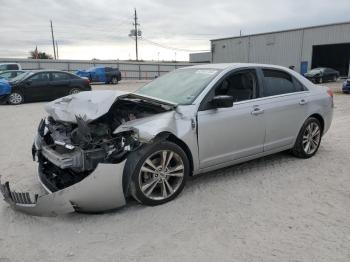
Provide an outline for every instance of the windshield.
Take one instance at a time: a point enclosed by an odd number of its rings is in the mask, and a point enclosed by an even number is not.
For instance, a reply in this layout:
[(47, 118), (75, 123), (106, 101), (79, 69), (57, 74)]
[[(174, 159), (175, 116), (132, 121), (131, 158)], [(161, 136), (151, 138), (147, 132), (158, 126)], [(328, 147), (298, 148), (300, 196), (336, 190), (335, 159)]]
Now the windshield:
[(322, 72), (324, 70), (320, 68), (315, 68), (317, 69), (313, 69), (308, 73), (313, 74), (317, 74)]
[(26, 78), (27, 77), (33, 74), (33, 72), (26, 72), (22, 74), (21, 74), (16, 77), (12, 79), (11, 78), (11, 82), (16, 82)]
[(219, 70), (213, 69), (180, 69), (169, 73), (159, 78), (140, 88), (136, 93), (137, 94), (149, 96), (179, 104), (191, 104), (195, 99), (203, 90), (209, 83), (219, 72)]

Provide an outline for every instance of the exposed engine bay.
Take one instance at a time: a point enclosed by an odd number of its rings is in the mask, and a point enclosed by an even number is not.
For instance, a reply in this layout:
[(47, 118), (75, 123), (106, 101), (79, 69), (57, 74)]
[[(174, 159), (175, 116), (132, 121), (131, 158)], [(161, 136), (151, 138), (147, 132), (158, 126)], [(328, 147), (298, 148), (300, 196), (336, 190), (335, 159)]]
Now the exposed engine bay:
[(144, 99), (129, 97), (119, 97), (116, 102), (112, 105), (107, 113), (94, 120), (89, 122), (82, 116), (75, 115), (76, 122), (74, 123), (56, 120), (51, 115), (42, 120), (38, 128), (38, 135), (33, 146), (33, 157), (38, 159), (40, 172), (39, 172), (41, 180), (51, 192), (59, 190), (72, 185), (80, 181), (90, 174), (96, 168), (99, 163), (118, 163), (124, 160), (129, 152), (136, 150), (142, 145), (138, 138), (138, 134), (131, 130), (115, 133), (114, 132), (119, 126), (129, 121), (165, 112), (171, 110), (173, 107)]

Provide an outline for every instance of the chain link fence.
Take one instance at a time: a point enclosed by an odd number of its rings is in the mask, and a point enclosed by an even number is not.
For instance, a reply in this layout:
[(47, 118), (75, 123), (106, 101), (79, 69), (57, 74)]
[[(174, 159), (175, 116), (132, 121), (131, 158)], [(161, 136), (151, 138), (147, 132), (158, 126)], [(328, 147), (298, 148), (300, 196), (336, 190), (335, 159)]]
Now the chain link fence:
[(19, 63), (22, 67), (22, 69), (29, 70), (49, 69), (54, 70), (59, 70), (71, 72), (88, 69), (97, 66), (103, 66), (117, 68), (121, 71), (123, 80), (146, 80), (153, 79), (166, 73), (174, 70), (178, 68), (194, 65), (193, 63), (184, 63), (180, 62), (178, 63), (156, 62), (145, 62), (110, 60), (65, 60), (31, 59), (0, 58), (0, 63), (10, 63), (8, 62)]

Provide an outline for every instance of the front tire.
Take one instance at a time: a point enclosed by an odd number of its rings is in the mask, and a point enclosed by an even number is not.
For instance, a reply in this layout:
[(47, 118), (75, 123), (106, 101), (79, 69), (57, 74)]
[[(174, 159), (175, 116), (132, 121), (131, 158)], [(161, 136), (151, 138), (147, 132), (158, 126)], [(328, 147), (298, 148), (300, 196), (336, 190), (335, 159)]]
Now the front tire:
[(319, 120), (313, 117), (309, 117), (305, 122), (302, 127), (300, 131), (293, 149), (292, 148), (292, 152), (296, 157), (303, 158), (309, 158), (315, 155), (317, 152), (321, 142), (322, 136), (322, 128), (320, 123)]
[(324, 83), (323, 82), (323, 77), (320, 77), (317, 82), (320, 84)]
[(184, 151), (177, 144), (167, 141), (161, 141), (151, 145), (147, 145), (139, 150), (134, 157), (128, 158), (127, 165), (131, 165), (135, 168), (127, 168), (127, 170), (131, 170), (132, 174), (127, 174), (131, 176), (131, 185), (130, 183), (131, 194), (137, 201), (143, 204), (153, 206), (162, 204), (171, 201), (179, 195), (183, 189), (190, 172), (190, 168), (189, 161)]
[(18, 105), (23, 103), (24, 102), (24, 98), (22, 93), (15, 91), (16, 92), (12, 92), (9, 96), (8, 99), (8, 103), (12, 105)]
[(117, 77), (112, 77), (111, 82), (111, 84), (116, 84), (114, 85), (118, 84), (118, 80)]

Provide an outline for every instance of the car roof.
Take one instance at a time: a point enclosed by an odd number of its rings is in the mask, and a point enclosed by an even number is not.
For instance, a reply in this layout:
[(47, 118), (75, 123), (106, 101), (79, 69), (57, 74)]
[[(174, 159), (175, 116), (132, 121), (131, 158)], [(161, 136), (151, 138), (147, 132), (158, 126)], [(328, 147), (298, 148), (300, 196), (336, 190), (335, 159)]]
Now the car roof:
[(6, 71), (1, 71), (1, 73), (12, 72), (25, 72), (29, 70), (4, 70)]
[(204, 64), (187, 67), (181, 68), (184, 69), (188, 68), (199, 69), (214, 69), (225, 70), (230, 69), (230, 70), (238, 68), (251, 67), (265, 67), (279, 69), (286, 69), (286, 67), (276, 65), (268, 64), (247, 63), (246, 63), (219, 63), (215, 64)]
[[(35, 73), (42, 72), (53, 72), (64, 73), (73, 74), (71, 73), (66, 71), (56, 70), (47, 69), (49, 70), (42, 69), (39, 69), (37, 70), (24, 70), (26, 71)], [(22, 70), (17, 70), (20, 71)]]

